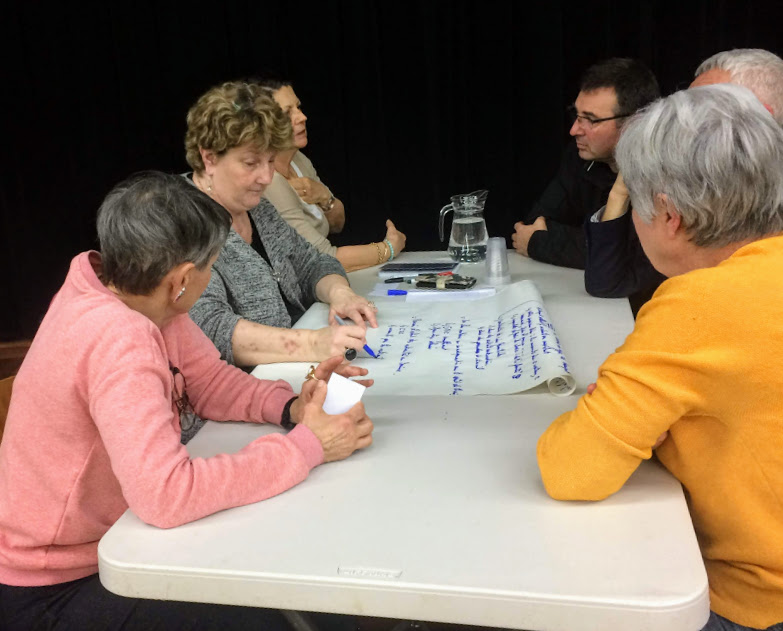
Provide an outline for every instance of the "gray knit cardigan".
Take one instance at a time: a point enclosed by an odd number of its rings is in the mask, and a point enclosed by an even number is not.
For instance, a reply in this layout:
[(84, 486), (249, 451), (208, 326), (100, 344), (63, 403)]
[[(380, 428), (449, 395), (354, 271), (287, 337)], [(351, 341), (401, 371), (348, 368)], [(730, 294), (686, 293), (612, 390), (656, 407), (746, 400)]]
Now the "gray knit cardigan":
[[(190, 311), (190, 316), (213, 342), (228, 363), (234, 363), (231, 341), (236, 324), (241, 319), (271, 326), (288, 328), (317, 300), (315, 288), (319, 280), (330, 273), (346, 276), (343, 266), (332, 256), (320, 253), (283, 220), (270, 202), (263, 198), (257, 207), (249, 211), (274, 269), (232, 229), (213, 267), (211, 279), (205, 291)], [(296, 313), (289, 315), (280, 293), (284, 293)]]

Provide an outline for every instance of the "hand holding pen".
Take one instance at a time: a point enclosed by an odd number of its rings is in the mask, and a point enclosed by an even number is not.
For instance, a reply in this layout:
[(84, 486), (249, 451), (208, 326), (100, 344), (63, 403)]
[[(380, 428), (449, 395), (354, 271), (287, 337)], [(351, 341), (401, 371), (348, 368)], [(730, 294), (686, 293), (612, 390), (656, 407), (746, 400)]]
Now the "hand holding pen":
[[(346, 347), (343, 354), (345, 359), (348, 361), (351, 361), (356, 358), (357, 354), (356, 348)], [(341, 326), (345, 327), (350, 326), (347, 321), (336, 315), (334, 317), (337, 323)], [(366, 343), (362, 345), (366, 353), (372, 357), (377, 359), (377, 356)]]
[(320, 361), (336, 355), (343, 355), (347, 348), (357, 350), (361, 349), (366, 342), (365, 336), (366, 330), (365, 326), (350, 324), (343, 326), (333, 322), (328, 326), (312, 331), (312, 357)]

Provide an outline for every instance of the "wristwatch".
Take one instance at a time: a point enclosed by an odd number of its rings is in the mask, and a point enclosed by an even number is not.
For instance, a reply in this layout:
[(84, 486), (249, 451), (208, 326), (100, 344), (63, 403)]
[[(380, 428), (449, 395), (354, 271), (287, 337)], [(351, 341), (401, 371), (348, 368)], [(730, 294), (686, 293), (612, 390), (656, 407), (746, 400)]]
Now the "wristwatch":
[(298, 399), (298, 396), (295, 396), (288, 401), (285, 405), (282, 412), (280, 426), (287, 430), (291, 430), (297, 425), (291, 419), (290, 410), (291, 406), (296, 399)]

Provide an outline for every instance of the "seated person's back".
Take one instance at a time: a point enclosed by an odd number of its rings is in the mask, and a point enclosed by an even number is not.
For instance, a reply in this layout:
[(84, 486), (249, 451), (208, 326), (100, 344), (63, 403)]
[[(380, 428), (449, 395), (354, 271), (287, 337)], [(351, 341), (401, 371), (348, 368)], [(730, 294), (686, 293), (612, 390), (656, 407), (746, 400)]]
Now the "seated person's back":
[(783, 365), (783, 290), (779, 276), (783, 260), (783, 132), (748, 90), (734, 86), (715, 86), (682, 91), (658, 102), (629, 124), (617, 148), (618, 161), (633, 202), (633, 220), (642, 245), (654, 267), (669, 278), (641, 310), (634, 330), (622, 347), (602, 364), (597, 381), (573, 411), (558, 418), (538, 442), (539, 463), (547, 492), (559, 499), (599, 500), (617, 491), (654, 447), (661, 462), (683, 483), (708, 574), (713, 617), (706, 629), (733, 629), (731, 622), (758, 629), (783, 622), (783, 505), (779, 490), (783, 486), (783, 375), (772, 367)]

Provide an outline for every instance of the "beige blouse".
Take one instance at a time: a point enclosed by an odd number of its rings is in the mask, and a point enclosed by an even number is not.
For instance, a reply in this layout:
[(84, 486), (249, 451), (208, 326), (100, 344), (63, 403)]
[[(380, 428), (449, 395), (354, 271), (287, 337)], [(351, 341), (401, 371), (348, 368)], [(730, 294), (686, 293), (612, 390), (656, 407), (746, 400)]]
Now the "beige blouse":
[[(320, 252), (335, 256), (337, 248), (331, 244), (327, 237), (329, 233), (329, 223), (323, 212), (318, 206), (305, 203), (282, 175), (275, 172), (272, 182), (266, 189), (264, 195), (275, 207), (282, 218)], [(302, 152), (298, 151), (291, 162), (303, 176), (321, 182), (311, 162)]]

